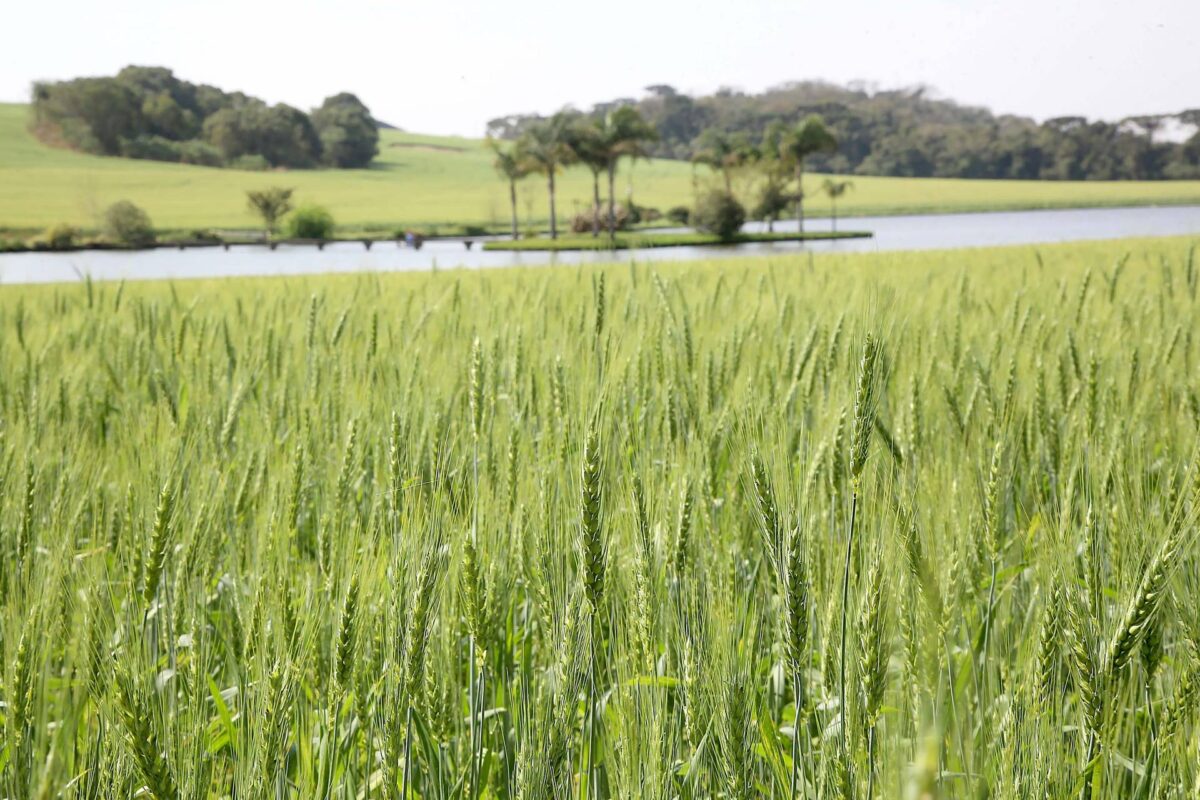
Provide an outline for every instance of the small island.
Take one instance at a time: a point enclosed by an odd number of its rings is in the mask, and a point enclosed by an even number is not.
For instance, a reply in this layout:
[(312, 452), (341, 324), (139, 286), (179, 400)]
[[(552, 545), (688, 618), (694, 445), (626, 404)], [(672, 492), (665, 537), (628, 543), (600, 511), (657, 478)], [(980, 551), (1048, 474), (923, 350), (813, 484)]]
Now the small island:
[(805, 232), (782, 232), (738, 233), (725, 239), (714, 233), (696, 232), (673, 232), (661, 233), (645, 232), (623, 233), (613, 237), (569, 236), (553, 239), (542, 237), (512, 240), (488, 241), (482, 247), (488, 251), (593, 251), (645, 249), (692, 246), (733, 246), (750, 243), (761, 243), (870, 238), (873, 234), (868, 231), (809, 231)]

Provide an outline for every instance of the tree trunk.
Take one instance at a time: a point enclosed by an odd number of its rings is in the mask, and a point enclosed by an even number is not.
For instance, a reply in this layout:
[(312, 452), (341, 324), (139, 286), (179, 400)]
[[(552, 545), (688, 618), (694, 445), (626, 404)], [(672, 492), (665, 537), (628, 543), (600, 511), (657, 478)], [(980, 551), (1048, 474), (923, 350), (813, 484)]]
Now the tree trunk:
[(608, 165), (608, 224), (610, 239), (615, 239), (615, 177), (616, 161), (610, 161)]
[(732, 195), (731, 178), (730, 172), (726, 169), (727, 170), (723, 170), (726, 192), (727, 194)]
[(597, 237), (599, 232), (600, 224), (600, 207), (601, 203), (599, 183), (599, 179), (600, 175), (599, 171), (593, 171), (593, 183), (594, 195), (593, 197), (592, 232), (593, 237)]
[(773, 224), (774, 226), (774, 214), (770, 214), (767, 218), (768, 226), (768, 233), (773, 233), (774, 231)]
[(836, 201), (831, 201), (832, 230), (835, 234), (837, 230), (837, 222)]
[(554, 241), (557, 237), (556, 198), (555, 176), (552, 169), (548, 174), (548, 188), (550, 208), (550, 238)]
[(804, 220), (803, 213), (802, 166), (797, 166), (796, 173), (797, 182), (796, 209), (796, 215), (798, 227), (798, 232), (802, 233)]
[(511, 217), (511, 234), (514, 241), (518, 239), (519, 234), (518, 229), (518, 222), (517, 199), (516, 184), (515, 180), (510, 180), (510, 195)]

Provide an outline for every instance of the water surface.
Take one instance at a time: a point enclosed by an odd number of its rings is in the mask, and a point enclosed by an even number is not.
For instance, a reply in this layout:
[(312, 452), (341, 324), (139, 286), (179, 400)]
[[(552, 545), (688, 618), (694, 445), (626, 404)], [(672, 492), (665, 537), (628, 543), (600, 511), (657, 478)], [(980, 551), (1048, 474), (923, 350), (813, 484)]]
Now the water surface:
[[(73, 281), (90, 274), (96, 280), (185, 278), (357, 272), (362, 271), (421, 271), (456, 267), (479, 268), (636, 261), (676, 261), (744, 255), (849, 252), (881, 252), (1045, 243), (1143, 236), (1200, 235), (1200, 206), (1155, 207), (1056, 210), (854, 218), (839, 221), (841, 229), (874, 231), (874, 238), (800, 242), (750, 243), (726, 247), (685, 247), (605, 252), (483, 252), (478, 241), (470, 251), (459, 241), (428, 241), (420, 251), (380, 241), (368, 252), (361, 243), (333, 243), (318, 251), (315, 247), (281, 245), (273, 251), (263, 247), (168, 249), (134, 252), (107, 251), (0, 254), (0, 284)], [(809, 220), (806, 230), (829, 229), (829, 219)], [(795, 221), (777, 223), (777, 231), (795, 230)], [(750, 223), (747, 231), (765, 230), (764, 224)]]

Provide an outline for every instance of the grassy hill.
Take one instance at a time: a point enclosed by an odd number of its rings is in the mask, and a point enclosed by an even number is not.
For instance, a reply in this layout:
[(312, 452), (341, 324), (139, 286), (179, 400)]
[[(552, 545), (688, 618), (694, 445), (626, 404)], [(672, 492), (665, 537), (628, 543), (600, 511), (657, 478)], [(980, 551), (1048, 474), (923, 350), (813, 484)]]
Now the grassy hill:
[[(394, 130), (382, 130), (381, 154), (371, 169), (260, 173), (93, 156), (46, 147), (27, 131), (28, 109), (24, 105), (0, 104), (0, 229), (40, 229), (61, 222), (95, 228), (99, 212), (110, 203), (125, 198), (145, 207), (158, 228), (250, 228), (256, 223), (245, 207), (244, 190), (278, 184), (296, 187), (298, 201), (325, 204), (343, 228), (391, 230), (401, 226), (433, 226), (457, 223), (503, 228), (508, 220), (507, 188), (492, 172), (490, 155), (480, 140), (415, 135)], [(1085, 206), (1200, 203), (1200, 181), (1156, 182), (1045, 182), (857, 177), (852, 190), (839, 204), (839, 214), (856, 215)], [(681, 162), (654, 160), (623, 168), (617, 187), (623, 198), (631, 182), (637, 204), (662, 208), (691, 204), (695, 187), (713, 181), (708, 173)], [(563, 218), (588, 204), (591, 193), (590, 173), (576, 167), (561, 177), (559, 211)], [(521, 216), (541, 222), (547, 217), (544, 181), (531, 177), (520, 185)], [(807, 205), (811, 216), (827, 214), (829, 202), (817, 192), (820, 176), (811, 176), (806, 185), (813, 198)]]

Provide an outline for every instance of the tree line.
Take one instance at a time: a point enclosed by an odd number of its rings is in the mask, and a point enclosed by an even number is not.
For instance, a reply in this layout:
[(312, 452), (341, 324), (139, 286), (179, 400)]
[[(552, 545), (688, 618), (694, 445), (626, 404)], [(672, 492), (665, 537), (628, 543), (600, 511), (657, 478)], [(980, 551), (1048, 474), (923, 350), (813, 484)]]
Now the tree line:
[(209, 85), (195, 84), (179, 79), (168, 68), (128, 66), (113, 77), (89, 77), (60, 82), (38, 82), (32, 92), (34, 133), (43, 141), (95, 154), (246, 169), (331, 167), (358, 168), (367, 166), (378, 153), (379, 127), (366, 106), (354, 94), (342, 93), (330, 97), (309, 113), (283, 103), (272, 105), (240, 92), (227, 92)]
[[(633, 107), (659, 134), (647, 151), (655, 157), (689, 160), (702, 153), (714, 137), (722, 137), (743, 150), (760, 144), (774, 125), (794, 126), (812, 115), (819, 115), (840, 144), (838, 150), (814, 153), (810, 167), (819, 172), (886, 176), (1061, 180), (1200, 179), (1200, 108), (1173, 114), (1134, 116), (1113, 123), (1069, 115), (1039, 122), (933, 97), (925, 87), (877, 91), (863, 85), (838, 86), (822, 82), (795, 82), (756, 94), (724, 89), (708, 96), (692, 97), (666, 85), (649, 86), (643, 99), (625, 98), (595, 105), (588, 114), (603, 115), (614, 108)], [(490, 120), (487, 133), (496, 139), (514, 139), (544, 118), (537, 115), (514, 115)]]
[[(517, 182), (534, 174), (546, 179), (551, 239), (557, 238), (558, 228), (556, 200), (557, 176), (562, 168), (582, 164), (593, 177), (592, 236), (598, 236), (603, 226), (611, 238), (618, 228), (614, 178), (621, 160), (648, 157), (660, 139), (658, 131), (633, 104), (586, 114), (568, 110), (523, 124), (519, 135), (509, 142), (489, 136), (488, 143), (494, 153), (494, 168), (508, 184), (511, 213), (511, 236), (518, 239)], [(696, 207), (672, 209), (668, 216), (678, 223), (690, 223), (724, 236), (735, 234), (748, 214), (734, 193), (733, 174), (748, 170), (755, 175), (755, 203), (749, 215), (767, 221), (769, 229), (792, 206), (799, 231), (804, 231), (804, 173), (810, 162), (820, 155), (836, 154), (840, 142), (821, 116), (812, 114), (792, 126), (776, 119), (757, 144), (710, 128), (697, 138), (691, 162), (708, 167), (720, 178), (719, 187), (696, 198)], [(826, 179), (821, 187), (833, 203), (836, 221), (836, 200), (852, 187), (852, 181)], [(607, 206), (602, 205), (601, 181), (607, 184)]]

